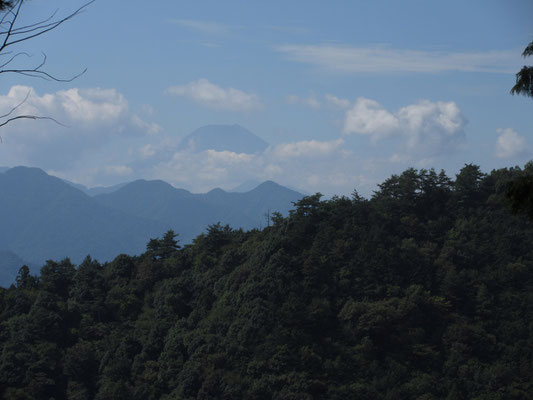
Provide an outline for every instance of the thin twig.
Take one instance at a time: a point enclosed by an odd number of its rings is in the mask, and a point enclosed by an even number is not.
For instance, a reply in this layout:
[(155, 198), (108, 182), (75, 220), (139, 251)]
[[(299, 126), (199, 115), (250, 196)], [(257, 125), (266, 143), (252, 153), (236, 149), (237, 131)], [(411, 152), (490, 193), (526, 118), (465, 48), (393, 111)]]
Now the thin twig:
[(31, 89), (26, 95), (22, 102), (21, 102), (10, 110), (8, 113), (1, 116), (0, 117), (1, 118), (5, 118), (12, 114), (13, 112), (26, 102), (29, 97), (30, 93), (31, 95)]
[(50, 117), (43, 116), (25, 115), (21, 115), (19, 116), (13, 117), (1, 123), (0, 122), (0, 127), (2, 127), (8, 124), (9, 122), (20, 119), (26, 119), (39, 120), (43, 119), (46, 120), (50, 120), (61, 126), (65, 127), (69, 127)]
[(51, 80), (59, 82), (70, 82), (82, 75), (87, 71), (87, 67), (81, 72), (70, 78), (58, 78), (47, 72), (40, 69), (46, 64), (47, 58), (46, 54), (43, 52), (43, 59), (41, 63), (36, 67), (32, 69), (10, 69), (0, 70), (0, 74), (5, 73), (15, 73), (27, 76), (40, 78), (46, 80)]
[[(23, 55), (27, 56), (28, 58), (32, 58), (31, 57), (28, 53), (24, 52), (19, 52), (13, 56), (6, 62), (5, 63), (0, 65), (0, 68), (2, 68), (6, 66), (12, 62), (16, 57)], [(8, 53), (4, 54), (5, 55)]]
[[(57, 13), (60, 10), (56, 9), (52, 15), (46, 19), (36, 23), (13, 29), (12, 31), (12, 35), (20, 34), (24, 33), (28, 33), (34, 30), (39, 28), (39, 26), (47, 27), (46, 26), (48, 25), (42, 25), (54, 18)], [(50, 25), (52, 24), (47, 24)], [(22, 30), (24, 29), (25, 31)]]
[[(66, 127), (68, 127), (55, 119), (51, 117), (42, 116), (26, 115), (21, 115), (19, 116), (13, 117), (1, 123), (0, 124), (0, 128), (4, 126), (13, 121), (20, 119), (45, 120), (50, 120), (61, 126)], [(0, 135), (0, 143), (3, 143), (3, 139)]]
[[(8, 43), (7, 39), (11, 34), (12, 29), (10, 29), (3, 46), (0, 49), (0, 53), (3, 48), (37, 37), (50, 31), (56, 28), (65, 22), (71, 19), (75, 16), (81, 13), (82, 11), (96, 0), (91, 0), (82, 6), (72, 13), (62, 19), (55, 22), (47, 25), (48, 27), (32, 35), (29, 35), (20, 39), (14, 40)], [(16, 17), (13, 18), (12, 22), (15, 22)]]

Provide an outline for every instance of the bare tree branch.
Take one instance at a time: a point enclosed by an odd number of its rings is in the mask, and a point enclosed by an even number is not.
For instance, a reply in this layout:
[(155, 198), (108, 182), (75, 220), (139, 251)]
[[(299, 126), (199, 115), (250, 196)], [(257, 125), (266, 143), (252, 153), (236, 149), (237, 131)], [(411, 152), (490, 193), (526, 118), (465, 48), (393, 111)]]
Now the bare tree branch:
[(7, 20), (7, 24), (9, 25), (9, 29), (5, 32), (1, 33), (6, 36), (1, 46), (0, 47), (0, 54), (6, 46), (17, 18), (23, 3), (23, 0), (19, 0), (18, 4), (15, 4), (16, 11), (14, 13), (12, 7), (8, 12), (14, 16), (11, 20)]
[[(44, 20), (28, 25), (19, 28), (13, 29), (12, 30), (12, 35), (16, 35), (26, 33), (28, 33), (36, 30), (39, 29), (39, 26), (53, 19), (53, 16), (54, 18), (58, 11), (59, 10), (55, 10), (53, 14), (51, 16)], [(47, 26), (49, 25), (44, 25)]]
[[(68, 127), (55, 119), (51, 117), (45, 116), (25, 115), (18, 115), (20, 116), (13, 117), (8, 119), (0, 124), (0, 128), (4, 126), (13, 121), (21, 119), (43, 120), (50, 120), (61, 126), (66, 127)], [(3, 143), (1, 136), (0, 137), (0, 143)]]
[(0, 119), (3, 118), (5, 118), (9, 116), (21, 106), (26, 102), (29, 97), (31, 90), (26, 94), (26, 95), (22, 102), (21, 102), (10, 110), (9, 112), (1, 116), (0, 115)]
[[(88, 70), (86, 68), (81, 72), (77, 74), (70, 78), (60, 78), (56, 77), (45, 71), (40, 69), (46, 64), (47, 58), (46, 54), (43, 52), (43, 60), (39, 65), (34, 68), (30, 69), (10, 69), (0, 70), (0, 74), (5, 73), (15, 73), (27, 76), (35, 77), (47, 80), (51, 80), (59, 82), (70, 82), (82, 75)], [(5, 63), (2, 67), (6, 65)]]
[[(0, 57), (10, 56), (7, 60), (0, 64), (0, 74), (12, 73), (54, 81), (61, 82), (70, 82), (82, 75), (86, 72), (86, 69), (70, 78), (59, 78), (48, 72), (43, 69), (47, 61), (47, 55), (43, 52), (43, 57), (40, 63), (34, 67), (15, 67), (14, 62), (18, 57), (23, 56), (31, 58), (31, 55), (23, 51), (16, 52), (13, 56), (11, 51), (5, 51), (10, 47), (16, 48), (25, 42), (45, 34), (57, 28), (61, 25), (83, 12), (88, 6), (97, 0), (91, 0), (86, 2), (79, 8), (62, 18), (55, 18), (59, 10), (54, 11), (48, 18), (36, 22), (21, 26), (17, 26), (23, 5), (26, 0), (0, 0), (0, 13), (2, 13), (0, 20)], [(0, 128), (15, 120), (24, 119), (42, 120), (40, 119), (50, 120), (62, 126), (66, 126), (49, 116), (23, 115), (18, 115), (12, 116), (28, 99), (31, 93), (31, 90), (22, 101), (5, 114), (0, 116)]]
[[(24, 52), (19, 52), (11, 57), (8, 61), (3, 64), (0, 65), (0, 68), (2, 68), (6, 66), (12, 62), (15, 58), (19, 56), (24, 55), (28, 57), (31, 57), (28, 53)], [(10, 54), (8, 53), (7, 53), (3, 55)]]
[[(86, 3), (76, 10), (70, 14), (63, 18), (55, 21), (49, 24), (40, 26), (41, 30), (36, 33), (29, 35), (13, 41), (7, 41), (12, 34), (13, 29), (13, 25), (17, 18), (19, 14), (20, 8), (22, 6), (23, 0), (19, 0), (19, 6), (16, 11), (9, 29), (6, 33), (6, 38), (4, 42), (4, 45), (0, 47), (0, 52), (6, 47), (31, 39), (46, 33), (56, 28), (65, 22), (71, 19), (80, 13), (96, 0), (92, 0)], [(23, 27), (18, 29), (25, 29)]]

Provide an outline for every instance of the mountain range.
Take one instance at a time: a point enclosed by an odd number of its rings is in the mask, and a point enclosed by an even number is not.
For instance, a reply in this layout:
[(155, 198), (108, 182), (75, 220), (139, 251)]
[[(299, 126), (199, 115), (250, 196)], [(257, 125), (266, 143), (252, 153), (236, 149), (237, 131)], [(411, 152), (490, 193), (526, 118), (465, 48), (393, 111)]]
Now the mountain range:
[(252, 190), (242, 193), (230, 193), (218, 188), (203, 194), (195, 194), (158, 180), (153, 181), (139, 180), (96, 191), (82, 190), (37, 168), (14, 167), (0, 174), (0, 285), (7, 285), (12, 282), (21, 264), (25, 263), (32, 267), (39, 267), (48, 259), (56, 260), (68, 257), (75, 263), (79, 263), (88, 255), (100, 261), (109, 261), (121, 253), (136, 254), (143, 252), (149, 239), (160, 236), (170, 228), (177, 232), (181, 244), (189, 243), (210, 225), (218, 222), (242, 229), (260, 228), (267, 224), (266, 214), (276, 211), (287, 214), (293, 203), (301, 198), (301, 194), (270, 181), (264, 182)]

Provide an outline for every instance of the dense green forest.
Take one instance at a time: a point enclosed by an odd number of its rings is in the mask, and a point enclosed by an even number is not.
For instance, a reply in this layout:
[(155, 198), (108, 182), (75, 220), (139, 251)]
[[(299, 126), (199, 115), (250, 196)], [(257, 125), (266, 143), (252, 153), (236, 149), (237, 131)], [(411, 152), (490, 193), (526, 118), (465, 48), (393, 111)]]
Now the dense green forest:
[(299, 200), (287, 218), (274, 213), (270, 227), (246, 232), (215, 223), (190, 245), (180, 247), (172, 230), (148, 243), (146, 252), (140, 256), (119, 255), (114, 261), (102, 265), (88, 257), (78, 268), (68, 260), (47, 262), (37, 278), (21, 267), (15, 286), (0, 290), (0, 396), (5, 399), (246, 399), (533, 399), (533, 224), (525, 215), (512, 215), (505, 194), (509, 182), (533, 173), (533, 163), (523, 168), (500, 169), (485, 175), (476, 165), (466, 165), (453, 180), (443, 172), (409, 169), (384, 181), (369, 200), (355, 194), (322, 201), (319, 194)]

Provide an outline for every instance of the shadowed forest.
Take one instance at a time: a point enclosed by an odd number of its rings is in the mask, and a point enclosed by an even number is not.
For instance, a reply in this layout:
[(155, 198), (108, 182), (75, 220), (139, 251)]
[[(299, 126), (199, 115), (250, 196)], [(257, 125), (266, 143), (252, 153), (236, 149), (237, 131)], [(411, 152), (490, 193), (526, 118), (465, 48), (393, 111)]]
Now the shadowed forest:
[(288, 218), (274, 213), (270, 227), (246, 232), (215, 224), (188, 245), (181, 248), (173, 231), (149, 242), (142, 256), (120, 255), (104, 266), (88, 257), (78, 268), (68, 260), (46, 262), (37, 278), (21, 267), (16, 284), (0, 291), (0, 396), (5, 399), (381, 399), (530, 399), (533, 392), (533, 224), (525, 215), (512, 215), (505, 192), (509, 182), (533, 173), (532, 163), (523, 168), (499, 169), (485, 175), (476, 165), (466, 165), (454, 179), (432, 170), (408, 170), (383, 182), (370, 200), (356, 194), (321, 201), (319, 193), (296, 202)]

